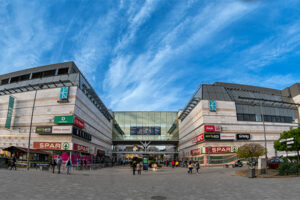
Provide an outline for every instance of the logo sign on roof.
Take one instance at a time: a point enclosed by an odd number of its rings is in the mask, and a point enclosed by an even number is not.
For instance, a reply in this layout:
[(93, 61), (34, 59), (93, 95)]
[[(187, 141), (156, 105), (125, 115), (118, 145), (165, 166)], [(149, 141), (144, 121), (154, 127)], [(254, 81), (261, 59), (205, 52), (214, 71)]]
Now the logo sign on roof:
[(216, 102), (214, 101), (209, 101), (209, 110), (213, 112), (217, 111), (216, 110)]
[(74, 116), (55, 116), (54, 119), (54, 123), (57, 124), (73, 124), (74, 120)]
[(60, 93), (60, 100), (68, 100), (69, 92), (69, 87), (62, 87)]

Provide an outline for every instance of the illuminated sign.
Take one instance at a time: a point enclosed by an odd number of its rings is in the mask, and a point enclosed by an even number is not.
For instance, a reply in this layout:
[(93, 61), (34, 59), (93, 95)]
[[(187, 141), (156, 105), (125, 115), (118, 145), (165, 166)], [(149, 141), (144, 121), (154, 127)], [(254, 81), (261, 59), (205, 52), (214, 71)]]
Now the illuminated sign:
[(236, 137), (237, 140), (250, 140), (251, 136), (250, 134), (237, 134)]
[(204, 135), (204, 139), (207, 140), (220, 140), (220, 134), (209, 133), (205, 133)]

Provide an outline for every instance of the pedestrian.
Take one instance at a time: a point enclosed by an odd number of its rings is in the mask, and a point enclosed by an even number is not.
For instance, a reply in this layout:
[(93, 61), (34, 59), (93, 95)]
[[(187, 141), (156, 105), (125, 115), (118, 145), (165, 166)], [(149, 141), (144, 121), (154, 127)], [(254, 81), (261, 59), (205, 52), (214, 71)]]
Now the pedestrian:
[(199, 174), (200, 165), (199, 161), (197, 161), (195, 166), (197, 171), (197, 174)]
[(141, 175), (142, 167), (142, 163), (140, 161), (137, 165), (138, 173), (138, 175)]
[(178, 167), (179, 163), (180, 162), (176, 161), (175, 166)]
[(76, 162), (77, 166), (76, 165), (78, 171), (79, 167), (79, 163), (80, 161), (78, 157), (77, 160), (77, 164)]
[(57, 164), (53, 156), (52, 159), (50, 162), (50, 163), (53, 173), (55, 172), (55, 167)]
[(133, 175), (135, 175), (136, 168), (137, 164), (136, 166), (136, 161), (134, 160), (132, 164), (133, 170)]
[(193, 163), (190, 161), (188, 165), (188, 170), (189, 168), (188, 173), (192, 174), (193, 172)]
[(80, 170), (83, 170), (83, 160), (81, 158), (80, 163)]
[(60, 156), (58, 156), (56, 162), (58, 170), (58, 174), (60, 174), (61, 167), (62, 163), (62, 160)]
[(171, 163), (172, 167), (173, 169), (175, 166), (175, 161), (173, 159)]
[(84, 163), (84, 167), (86, 170), (87, 166), (87, 160), (85, 158)]
[(67, 170), (67, 174), (70, 175), (71, 168), (73, 165), (72, 164), (72, 160), (71, 162), (70, 157), (66, 163)]
[(11, 160), (10, 168), (11, 166), (10, 170), (12, 170), (14, 168), (16, 171), (16, 156), (14, 155)]

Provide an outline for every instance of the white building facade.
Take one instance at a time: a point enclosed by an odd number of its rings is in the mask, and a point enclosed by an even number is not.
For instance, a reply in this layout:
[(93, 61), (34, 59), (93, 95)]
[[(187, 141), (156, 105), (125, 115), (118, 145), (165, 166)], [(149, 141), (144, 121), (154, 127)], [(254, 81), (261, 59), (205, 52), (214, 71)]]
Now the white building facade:
[(195, 94), (184, 110), (179, 113), (179, 157), (183, 160), (198, 160), (202, 164), (219, 164), (233, 161), (237, 158), (236, 153), (237, 149), (244, 144), (249, 143), (258, 143), (265, 146), (265, 134), (266, 136), (266, 144), (269, 157), (281, 154), (275, 151), (273, 145), (274, 141), (278, 139), (283, 131), (298, 127), (299, 123), (299, 116), (300, 84), (296, 84), (283, 90), (275, 90), (266, 88), (224, 83), (216, 83), (212, 85), (202, 85)]
[(24, 148), (28, 147), (29, 134), (31, 131), (31, 137), (30, 148), (44, 150), (57, 154), (68, 153), (76, 163), (77, 158), (84, 156), (84, 158), (91, 162), (91, 155), (96, 156), (102, 155), (110, 156), (112, 149), (112, 117), (111, 113), (105, 106), (73, 62), (63, 63), (39, 67), (12, 73), (0, 76), (1, 83), (0, 88), (0, 150), (11, 146), (15, 146)]

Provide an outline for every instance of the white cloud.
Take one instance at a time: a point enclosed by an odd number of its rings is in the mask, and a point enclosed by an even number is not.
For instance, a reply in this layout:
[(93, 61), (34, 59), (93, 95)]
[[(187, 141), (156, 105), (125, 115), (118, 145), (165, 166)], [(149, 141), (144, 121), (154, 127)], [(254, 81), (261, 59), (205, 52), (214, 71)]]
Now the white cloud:
[(40, 65), (40, 59), (42, 54), (52, 48), (57, 40), (57, 35), (59, 31), (59, 27), (50, 27), (45, 21), (45, 16), (44, 7), (43, 7), (37, 3), (31, 2), (18, 2), (17, 4), (5, 2), (7, 3), (0, 6), (0, 15), (5, 17), (5, 20), (0, 20), (0, 52), (1, 67), (0, 72), (3, 73), (11, 72), (11, 71), (35, 66), (36, 65)]
[[(165, 28), (161, 33), (157, 31), (151, 37), (154, 41), (148, 41), (147, 51), (137, 56), (123, 53), (117, 51), (117, 57), (113, 59), (106, 74), (104, 82), (104, 90), (108, 95), (107, 101), (110, 102), (110, 106), (115, 110), (129, 109), (132, 110), (156, 110), (172, 108), (172, 103), (178, 103), (184, 96), (181, 88), (176, 88), (172, 87), (174, 82), (180, 75), (180, 73), (167, 64), (182, 54), (186, 54), (203, 45), (218, 32), (233, 22), (241, 18), (255, 8), (255, 4), (247, 6), (242, 3), (234, 2), (215, 5), (210, 4), (200, 11), (198, 15), (188, 17), (179, 23), (173, 23), (171, 27)], [(178, 13), (185, 14), (184, 8), (178, 12), (174, 12), (174, 16), (168, 16), (168, 20), (178, 19)], [(126, 38), (130, 38), (128, 35), (136, 34), (137, 28), (126, 34)], [(160, 42), (157, 44), (157, 38), (160, 38)]]

